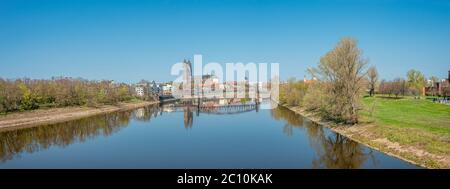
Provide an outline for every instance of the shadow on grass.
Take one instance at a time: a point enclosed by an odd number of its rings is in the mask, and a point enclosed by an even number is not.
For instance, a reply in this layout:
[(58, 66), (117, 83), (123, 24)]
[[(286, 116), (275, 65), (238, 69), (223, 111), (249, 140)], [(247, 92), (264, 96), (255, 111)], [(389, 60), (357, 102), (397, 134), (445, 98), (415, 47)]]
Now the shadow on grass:
[(402, 96), (396, 96), (398, 97), (392, 96), (376, 96), (376, 98), (389, 99), (404, 99), (404, 97)]

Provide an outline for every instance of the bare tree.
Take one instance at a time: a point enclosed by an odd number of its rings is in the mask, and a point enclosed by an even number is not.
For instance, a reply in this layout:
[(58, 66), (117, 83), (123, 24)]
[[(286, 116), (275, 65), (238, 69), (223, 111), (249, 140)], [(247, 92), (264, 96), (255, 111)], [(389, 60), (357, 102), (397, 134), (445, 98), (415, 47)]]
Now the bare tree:
[(351, 38), (343, 38), (337, 45), (337, 46), (321, 58), (318, 68), (310, 69), (311, 74), (325, 83), (324, 92), (329, 94), (326, 107), (324, 108), (332, 119), (348, 123), (353, 124), (358, 122), (358, 112), (361, 108), (360, 103), (363, 91), (363, 81), (367, 74), (366, 69), (367, 61), (362, 58), (362, 52), (357, 46), (357, 41)]
[(407, 83), (405, 79), (400, 79), (399, 87), (400, 89), (400, 93), (403, 97), (404, 96), (408, 93), (408, 88)]
[(384, 95), (387, 94), (388, 94), (388, 88), (387, 81), (383, 79), (380, 83), (379, 88), (379, 93)]
[(369, 95), (372, 96), (375, 94), (375, 87), (378, 80), (378, 74), (377, 70), (375, 66), (373, 66), (368, 69), (369, 91)]
[(401, 78), (397, 78), (390, 82), (391, 87), (390, 85), (391, 90), (394, 94), (397, 99), (399, 95), (400, 95), (404, 96), (407, 90), (407, 85), (405, 80)]

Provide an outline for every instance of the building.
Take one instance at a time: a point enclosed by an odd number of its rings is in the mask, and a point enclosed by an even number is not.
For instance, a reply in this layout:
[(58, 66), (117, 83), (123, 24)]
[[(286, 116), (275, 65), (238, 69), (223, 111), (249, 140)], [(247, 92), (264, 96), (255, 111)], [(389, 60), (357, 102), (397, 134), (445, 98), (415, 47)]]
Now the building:
[(188, 83), (192, 80), (193, 74), (192, 68), (192, 64), (189, 60), (187, 61), (188, 60), (183, 60), (183, 82), (187, 82)]
[(450, 92), (450, 69), (448, 72), (448, 77), (449, 78), (445, 79), (440, 80), (442, 81), (434, 82), (428, 79), (427, 86), (423, 88), (423, 92), (422, 90), (423, 95), (438, 96), (448, 96)]
[(135, 89), (136, 95), (140, 97), (143, 97), (145, 94), (145, 88), (141, 86), (136, 86)]
[(305, 75), (304, 78), (304, 80), (303, 80), (305, 84), (311, 84), (317, 81), (317, 78), (314, 77), (310, 80), (307, 79)]
[(187, 96), (193, 95), (194, 84), (193, 72), (192, 67), (192, 63), (188, 60), (183, 60), (183, 95), (189, 95)]
[(172, 86), (173, 88), (172, 84), (168, 83), (164, 84), (161, 84), (161, 89), (162, 89), (160, 94), (165, 95), (163, 96), (168, 96), (172, 95)]
[[(219, 86), (219, 78), (212, 74), (210, 74), (194, 76), (193, 72), (192, 63), (188, 60), (183, 60), (183, 68), (182, 93), (184, 97), (190, 97), (210, 91), (214, 91), (216, 90), (216, 86)], [(163, 91), (165, 91), (164, 88)]]
[(146, 97), (150, 95), (151, 93), (150, 88), (151, 90), (150, 86), (151, 86), (150, 82), (143, 80), (138, 83), (134, 85), (135, 92), (136, 96), (141, 97)]

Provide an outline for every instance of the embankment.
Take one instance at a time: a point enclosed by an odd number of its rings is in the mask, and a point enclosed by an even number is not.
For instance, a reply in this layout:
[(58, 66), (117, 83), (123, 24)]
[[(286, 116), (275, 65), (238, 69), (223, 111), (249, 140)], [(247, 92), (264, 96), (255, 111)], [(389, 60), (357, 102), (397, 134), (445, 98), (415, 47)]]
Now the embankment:
[(282, 105), (298, 114), (307, 118), (325, 127), (329, 128), (335, 132), (347, 137), (361, 144), (386, 154), (425, 168), (450, 168), (450, 158), (430, 152), (416, 146), (405, 144), (401, 144), (391, 141), (386, 138), (381, 138), (373, 133), (373, 128), (378, 126), (373, 124), (342, 125), (329, 121), (323, 120), (318, 116), (311, 112), (307, 111), (300, 107), (291, 107)]
[(110, 113), (112, 112), (129, 110), (150, 105), (159, 103), (155, 102), (141, 101), (143, 102), (138, 102), (120, 103), (116, 105), (107, 105), (96, 108), (90, 107), (68, 107), (60, 108), (40, 109), (31, 111), (23, 112), (12, 113), (7, 115), (0, 116), (0, 130), (13, 129), (25, 127), (30, 127), (49, 124), (64, 122), (79, 119), (96, 115)]

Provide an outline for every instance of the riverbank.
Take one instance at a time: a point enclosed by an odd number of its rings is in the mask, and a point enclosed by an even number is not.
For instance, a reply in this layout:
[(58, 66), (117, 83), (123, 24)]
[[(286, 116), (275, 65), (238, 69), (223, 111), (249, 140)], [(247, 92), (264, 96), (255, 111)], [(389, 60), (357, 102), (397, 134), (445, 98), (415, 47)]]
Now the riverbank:
[(132, 102), (120, 103), (116, 105), (105, 105), (97, 108), (89, 107), (67, 107), (59, 108), (41, 109), (30, 111), (13, 113), (5, 115), (0, 115), (0, 130), (21, 128), (26, 127), (30, 127), (51, 124), (69, 121), (102, 114), (110, 113), (112, 112), (129, 110), (150, 105), (160, 103), (156, 101), (152, 102), (144, 101), (140, 101), (138, 102)]
[[(421, 144), (404, 142), (400, 143), (386, 135), (398, 136), (398, 129), (394, 129), (386, 125), (381, 125), (380, 122), (374, 121), (363, 121), (357, 125), (343, 125), (321, 119), (320, 117), (313, 112), (309, 112), (302, 108), (297, 106), (293, 107), (283, 106), (325, 127), (329, 128), (335, 132), (347, 137), (357, 142), (384, 153), (398, 158), (411, 163), (417, 165), (427, 168), (450, 168), (450, 157), (444, 153), (437, 153), (421, 146)], [(436, 140), (435, 135), (431, 135), (427, 132), (415, 131), (420, 133), (422, 135), (427, 135), (430, 140)], [(404, 133), (404, 135), (409, 135), (411, 138), (416, 137), (417, 133), (413, 133), (409, 128), (409, 133)], [(446, 141), (447, 139), (441, 137), (442, 141)], [(381, 135), (380, 129), (383, 131)]]

